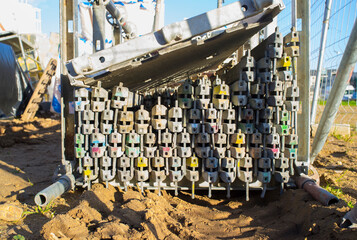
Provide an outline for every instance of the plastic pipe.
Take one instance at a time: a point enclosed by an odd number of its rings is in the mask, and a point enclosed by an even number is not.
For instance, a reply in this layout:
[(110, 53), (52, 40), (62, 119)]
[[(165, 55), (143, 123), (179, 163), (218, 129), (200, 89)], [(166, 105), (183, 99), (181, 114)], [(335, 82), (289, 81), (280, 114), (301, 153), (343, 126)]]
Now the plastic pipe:
[(71, 189), (74, 185), (75, 180), (73, 175), (71, 174), (69, 175), (65, 175), (61, 177), (54, 183), (48, 187), (36, 194), (34, 200), (37, 205), (42, 207), (48, 205), (51, 201), (60, 196), (64, 193)]
[(303, 189), (310, 194), (313, 198), (321, 203), (325, 206), (328, 206), (336, 203), (340, 200), (335, 196), (318, 185), (316, 183), (314, 180), (305, 175), (303, 175), (298, 177), (297, 176), (296, 180), (298, 187)]

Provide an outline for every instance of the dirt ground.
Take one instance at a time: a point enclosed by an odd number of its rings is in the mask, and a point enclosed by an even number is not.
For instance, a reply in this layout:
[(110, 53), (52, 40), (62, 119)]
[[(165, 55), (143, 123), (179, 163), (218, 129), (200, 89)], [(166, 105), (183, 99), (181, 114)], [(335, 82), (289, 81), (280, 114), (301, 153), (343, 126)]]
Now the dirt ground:
[[(338, 113), (336, 116), (334, 123), (337, 124), (350, 124), (351, 128), (355, 129), (356, 131), (357, 127), (357, 106), (351, 105), (343, 105), (341, 104), (339, 108)], [(318, 123), (320, 121), (325, 105), (318, 105), (317, 108), (316, 123)], [(345, 102), (346, 104), (348, 103), (346, 102)]]
[(268, 192), (265, 199), (259, 199), (260, 192), (252, 192), (250, 201), (246, 202), (244, 192), (233, 191), (231, 199), (226, 199), (224, 192), (214, 192), (212, 199), (207, 198), (207, 191), (198, 192), (194, 201), (188, 192), (180, 192), (176, 198), (172, 192), (165, 192), (161, 198), (155, 193), (147, 191), (142, 195), (137, 189), (130, 189), (125, 193), (113, 187), (106, 188), (101, 184), (94, 185), (92, 191), (80, 190), (66, 193), (41, 213), (35, 213), (34, 195), (50, 184), (53, 173), (61, 158), (60, 123), (59, 119), (46, 119), (40, 118), (30, 122), (23, 122), (19, 120), (0, 121), (0, 203), (8, 202), (20, 206), (28, 212), (19, 222), (10, 222), (0, 221), (0, 239), (35, 239), (205, 239), (357, 239), (357, 230), (341, 229), (337, 226), (342, 217), (357, 200), (357, 137), (337, 139), (331, 136), (315, 163), (321, 177), (321, 184), (338, 195), (343, 200), (332, 206), (326, 207), (315, 201), (303, 190), (286, 190), (281, 196), (278, 191)]

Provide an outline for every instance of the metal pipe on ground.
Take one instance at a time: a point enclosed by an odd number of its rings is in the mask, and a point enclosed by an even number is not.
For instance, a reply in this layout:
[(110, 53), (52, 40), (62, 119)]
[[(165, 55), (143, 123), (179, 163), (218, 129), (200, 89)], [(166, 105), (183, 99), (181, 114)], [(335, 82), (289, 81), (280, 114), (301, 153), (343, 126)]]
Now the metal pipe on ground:
[(61, 177), (54, 183), (48, 187), (36, 194), (34, 200), (37, 205), (42, 207), (48, 205), (51, 201), (60, 196), (64, 193), (73, 188), (75, 180), (74, 176), (71, 174), (67, 175), (64, 175)]
[(330, 130), (335, 118), (343, 97), (347, 85), (357, 61), (357, 19), (355, 22), (350, 36), (340, 63), (334, 83), (328, 98), (327, 102), (317, 129), (316, 135), (313, 142), (312, 149), (310, 156), (312, 165), (315, 158), (321, 150), (325, 143)]
[(312, 179), (305, 175), (302, 175), (296, 178), (296, 182), (299, 188), (303, 189), (307, 192), (316, 200), (323, 204), (324, 206), (328, 206), (336, 203), (340, 200), (335, 196), (326, 190), (322, 188)]

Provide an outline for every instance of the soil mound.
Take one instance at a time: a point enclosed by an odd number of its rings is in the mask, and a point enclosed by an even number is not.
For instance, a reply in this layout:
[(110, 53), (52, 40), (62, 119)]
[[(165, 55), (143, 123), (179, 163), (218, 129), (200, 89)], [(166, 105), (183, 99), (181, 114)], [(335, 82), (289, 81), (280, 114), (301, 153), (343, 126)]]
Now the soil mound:
[(243, 202), (241, 195), (230, 200), (224, 199), (211, 199), (199, 195), (193, 201), (188, 193), (181, 192), (178, 198), (163, 191), (163, 196), (159, 196), (155, 193), (146, 191), (142, 194), (135, 189), (129, 189), (126, 193), (110, 186), (107, 190), (102, 184), (96, 184), (92, 190), (83, 192), (78, 205), (64, 214), (60, 214), (44, 225), (42, 232), (45, 239), (176, 239), (210, 239), (259, 238), (266, 239), (271, 238), (275, 239), (284, 236), (284, 239), (299, 239), (307, 237), (315, 239), (341, 239), (355, 239), (355, 231), (340, 229), (337, 224), (348, 209), (343, 201), (332, 207), (323, 207), (302, 190), (288, 190), (278, 199), (274, 196), (277, 192), (268, 193), (268, 200), (258, 200), (258, 193), (251, 202)]

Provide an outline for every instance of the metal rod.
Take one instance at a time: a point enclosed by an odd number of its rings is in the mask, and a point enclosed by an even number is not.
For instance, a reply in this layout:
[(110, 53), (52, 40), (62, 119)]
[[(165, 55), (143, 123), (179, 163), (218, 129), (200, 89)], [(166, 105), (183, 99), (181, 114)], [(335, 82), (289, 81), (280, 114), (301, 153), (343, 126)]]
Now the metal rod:
[(346, 88), (354, 68), (357, 61), (357, 19), (355, 22), (350, 36), (340, 63), (335, 80), (327, 101), (326, 106), (324, 110), (320, 121), (318, 127), (315, 138), (313, 143), (310, 157), (312, 162), (321, 150), (325, 142), (335, 118), (343, 97)]
[(292, 0), (291, 3), (291, 7), (292, 9), (291, 8), (292, 25), (293, 28), (297, 28), (297, 0)]
[(73, 33), (74, 37), (73, 42), (74, 40), (73, 45), (74, 57), (78, 57), (79, 56), (78, 52), (79, 38), (77, 36), (78, 31), (79, 27), (78, 15), (78, 11), (75, 10), (78, 8), (78, 0), (73, 0)]
[(66, 20), (66, 14), (65, 10), (66, 2), (65, 0), (60, 0), (59, 6), (60, 8), (60, 19), (59, 23), (60, 33), (60, 40), (61, 44), (60, 53), (61, 58), (60, 59), (60, 66), (61, 74), (64, 74), (66, 69), (64, 63), (67, 59), (67, 55), (65, 50), (66, 48), (66, 40), (67, 26), (64, 21)]
[(309, 166), (310, 142), (310, 93), (309, 89), (310, 83), (310, 67), (309, 63), (310, 51), (310, 0), (304, 0), (301, 4), (297, 5), (302, 21), (302, 30), (300, 33), (300, 44), (301, 42), (300, 55), (301, 55), (298, 59), (298, 85), (300, 89), (300, 100), (302, 103), (301, 110), (302, 108), (301, 114), (297, 120), (297, 130), (298, 138), (300, 139), (298, 147), (298, 160), (294, 163), (298, 165), (297, 169), (298, 173), (307, 172), (307, 166)]
[(316, 79), (312, 105), (311, 110), (311, 124), (315, 123), (316, 116), (317, 104), (319, 96), (320, 85), (321, 79), (322, 66), (324, 59), (324, 55), (326, 42), (329, 23), (330, 15), (331, 10), (332, 0), (326, 0), (325, 7), (325, 12), (324, 16), (322, 33), (321, 38), (321, 39), (318, 62)]
[[(67, 59), (66, 48), (66, 40), (67, 26), (64, 22), (66, 18), (65, 4), (65, 0), (60, 0), (59, 6), (60, 8), (60, 20), (59, 22), (61, 47), (60, 50), (61, 59), (60, 57), (60, 66), (61, 76), (66, 70), (64, 63)], [(64, 98), (62, 94), (62, 88), (61, 91), (61, 100), (60, 98), (61, 104), (61, 161), (63, 165), (65, 162), (65, 129), (66, 131), (65, 126), (64, 109), (65, 103)], [(61, 78), (61, 82), (62, 84), (62, 80)]]
[(29, 78), (29, 71), (27, 65), (26, 56), (23, 45), (22, 40), (22, 38), (19, 34), (18, 36), (19, 43), (21, 50), (22, 55), (24, 62), (26, 74), (28, 75)]
[(115, 27), (113, 29), (114, 43), (115, 45), (123, 43), (122, 42), (122, 28), (121, 26), (117, 27), (119, 28)]
[(223, 3), (223, 0), (218, 0), (217, 3), (217, 8), (221, 8)]
[(250, 183), (246, 182), (246, 201), (249, 201), (249, 184)]
[(103, 0), (97, 0), (99, 1), (94, 1), (93, 6), (93, 46), (94, 52), (96, 52), (104, 49), (105, 47), (105, 7), (103, 3)]

